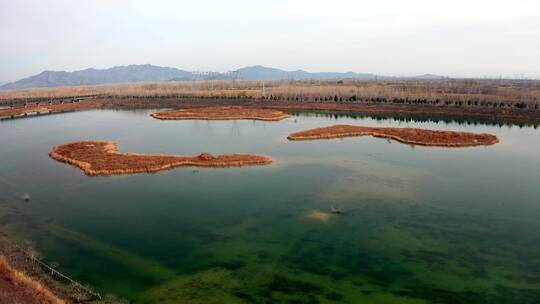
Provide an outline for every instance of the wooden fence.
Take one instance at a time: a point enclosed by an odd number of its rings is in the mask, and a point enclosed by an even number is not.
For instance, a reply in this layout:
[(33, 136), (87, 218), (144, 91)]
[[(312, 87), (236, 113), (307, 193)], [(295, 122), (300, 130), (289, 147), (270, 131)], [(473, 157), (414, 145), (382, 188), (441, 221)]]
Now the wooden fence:
[(44, 262), (35, 256), (35, 254), (26, 250), (19, 246), (15, 245), (13, 246), (25, 256), (25, 262), (30, 266), (33, 271), (38, 267), (47, 274), (53, 279), (64, 284), (68, 284), (71, 288), (70, 296), (75, 303), (82, 303), (86, 302), (99, 301), (103, 299), (100, 293), (93, 291), (90, 287), (84, 286), (75, 280), (57, 270), (53, 267)]

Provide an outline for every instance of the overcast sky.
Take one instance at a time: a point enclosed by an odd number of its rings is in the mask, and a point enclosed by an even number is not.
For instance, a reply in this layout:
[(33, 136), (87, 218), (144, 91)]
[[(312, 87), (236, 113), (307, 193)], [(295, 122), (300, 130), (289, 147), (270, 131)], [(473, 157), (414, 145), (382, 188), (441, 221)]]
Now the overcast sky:
[(316, 0), (228, 0), (167, 1), (99, 0), (90, 1), (60, 0), (0, 0), (0, 81), (14, 80), (47, 70), (76, 70), (90, 67), (103, 68), (119, 65), (148, 63), (185, 69), (207, 71), (226, 71), (249, 65), (264, 65), (291, 70), (368, 72), (386, 75), (412, 75), (430, 73), (452, 76), (478, 77), (519, 76), (540, 78), (540, 0), (349, 0), (320, 1)]

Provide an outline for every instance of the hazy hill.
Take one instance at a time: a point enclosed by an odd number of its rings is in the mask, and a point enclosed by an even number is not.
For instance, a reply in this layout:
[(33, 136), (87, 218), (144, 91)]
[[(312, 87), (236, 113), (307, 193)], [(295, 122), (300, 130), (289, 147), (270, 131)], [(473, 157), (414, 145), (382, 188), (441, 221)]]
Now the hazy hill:
[(313, 73), (301, 70), (291, 71), (287, 71), (279, 69), (266, 67), (258, 65), (259, 66), (252, 66), (243, 68), (235, 71), (241, 79), (250, 80), (272, 80), (295, 79), (326, 79), (349, 78), (373, 78), (376, 76), (372, 74), (346, 72), (348, 73), (328, 72), (319, 72)]
[(184, 78), (191, 79), (193, 75), (189, 72), (174, 68), (162, 67), (150, 65), (139, 65), (119, 66), (106, 69), (97, 69), (91, 68), (83, 70), (71, 72), (59, 71), (45, 71), (39, 74), (10, 83), (4, 85), (0, 87), (2, 89), (18, 89), (48, 87), (88, 85), (92, 85), (118, 83), (126, 83), (156, 81), (167, 81), (174, 78)]
[(419, 75), (414, 77), (415, 79), (426, 80), (434, 80), (443, 79), (447, 78), (447, 77), (439, 75), (433, 74), (422, 74), (424, 75)]
[(321, 72), (313, 73), (301, 70), (293, 71), (287, 71), (279, 69), (260, 66), (254, 66), (242, 68), (232, 73), (208, 73), (204, 74), (191, 72), (174, 68), (154, 66), (148, 64), (144, 65), (139, 65), (119, 66), (106, 69), (97, 69), (91, 68), (83, 70), (71, 72), (59, 71), (45, 71), (39, 74), (13, 82), (1, 85), (0, 89), (21, 89), (47, 87), (90, 85), (121, 83), (148, 82), (171, 81), (202, 80), (224, 80), (233, 78), (244, 80), (276, 80), (299, 79), (328, 79), (351, 78), (375, 78), (375, 75), (349, 72), (345, 73), (329, 72)]

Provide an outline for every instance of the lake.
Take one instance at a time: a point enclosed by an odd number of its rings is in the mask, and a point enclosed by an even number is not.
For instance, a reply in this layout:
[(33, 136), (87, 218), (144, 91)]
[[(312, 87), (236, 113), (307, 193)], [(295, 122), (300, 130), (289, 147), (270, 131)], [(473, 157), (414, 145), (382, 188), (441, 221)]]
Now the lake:
[[(0, 121), (0, 229), (11, 234), (21, 242), (29, 242), (41, 253), (44, 260), (70, 276), (104, 294), (112, 294), (136, 303), (540, 303), (540, 131), (532, 126), (402, 120), (313, 113), (297, 113), (282, 122), (240, 121), (161, 121), (150, 118), (148, 110), (93, 110), (81, 112)], [(53, 146), (74, 141), (95, 139), (115, 141), (122, 152), (177, 154), (184, 155), (242, 153), (269, 155), (275, 162), (267, 166), (219, 169), (179, 168), (157, 173), (88, 178), (80, 169), (50, 159), (48, 154)], [(414, 147), (383, 139), (364, 137), (290, 143), (286, 138), (289, 133), (338, 123), (385, 127), (404, 127), (493, 133), (502, 141), (495, 146), (464, 148)], [(315, 212), (329, 213), (333, 205), (342, 208), (346, 213), (317, 219), (308, 217)], [(24, 193), (32, 196), (28, 203), (22, 199)]]

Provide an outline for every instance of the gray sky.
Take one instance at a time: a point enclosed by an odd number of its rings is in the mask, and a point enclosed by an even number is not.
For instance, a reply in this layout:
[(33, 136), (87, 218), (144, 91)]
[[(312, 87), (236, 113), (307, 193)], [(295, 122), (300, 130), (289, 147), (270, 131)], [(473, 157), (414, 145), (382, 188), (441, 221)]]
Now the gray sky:
[(330, 1), (306, 0), (277, 0), (269, 1), (247, 0), (148, 1), (108, 0), (81, 1), (73, 0), (0, 0), (0, 80), (14, 80), (47, 70), (77, 70), (89, 67), (104, 68), (119, 65), (148, 63), (191, 70), (207, 70), (226, 71), (257, 64), (292, 70), (369, 72), (386, 75), (410, 75), (433, 73), (451, 76), (479, 77), (490, 76), (519, 76), (540, 78), (540, 0), (370, 0), (334, 0)]

